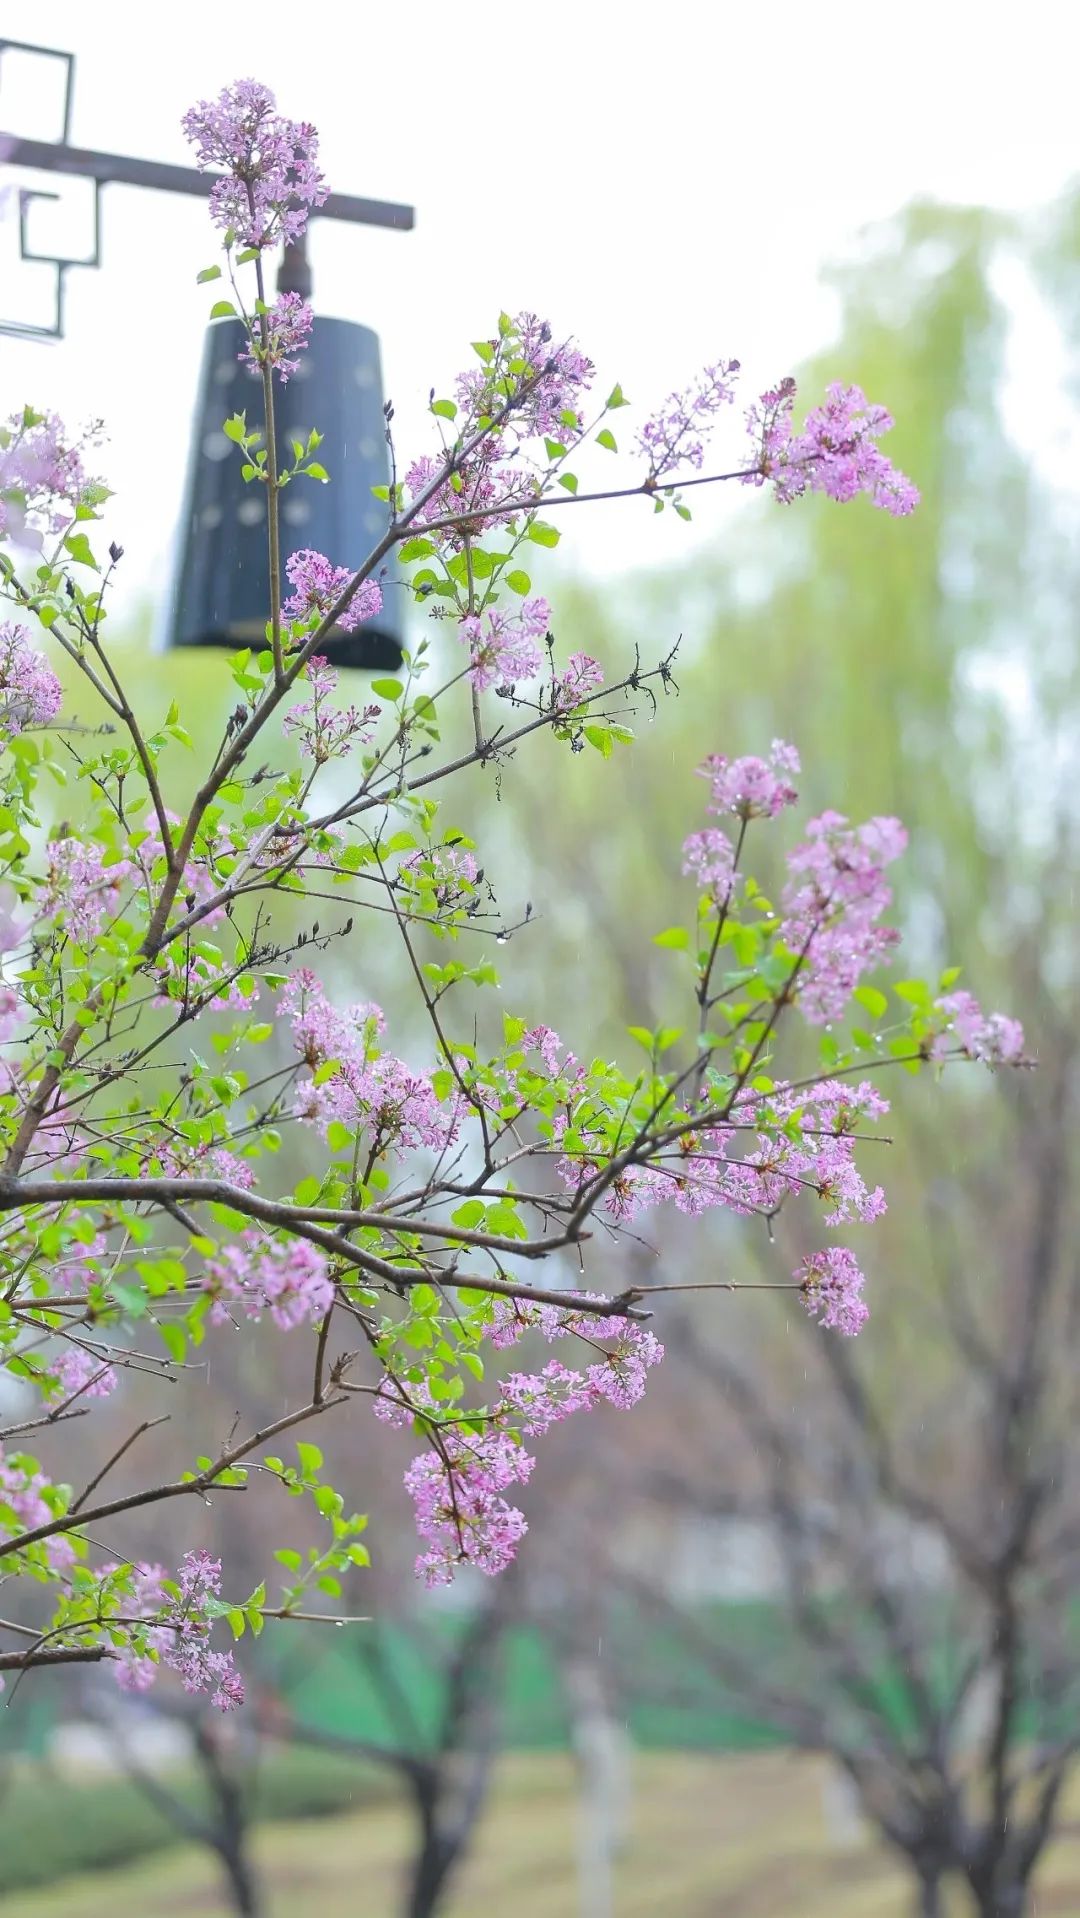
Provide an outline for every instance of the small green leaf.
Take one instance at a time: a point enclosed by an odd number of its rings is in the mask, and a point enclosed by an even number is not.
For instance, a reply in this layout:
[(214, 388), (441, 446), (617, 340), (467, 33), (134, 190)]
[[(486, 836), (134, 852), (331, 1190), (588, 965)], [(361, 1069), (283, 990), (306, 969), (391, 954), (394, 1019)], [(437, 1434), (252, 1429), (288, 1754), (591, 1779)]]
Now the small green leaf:
[(561, 536), (558, 529), (540, 520), (535, 520), (529, 523), (528, 533), (529, 538), (542, 546), (551, 548), (557, 545)]
[(507, 587), (518, 596), (526, 596), (531, 588), (531, 578), (523, 569), (514, 569), (505, 576)]
[(64, 541), (64, 546), (75, 561), (96, 571), (100, 570), (95, 559), (86, 534), (79, 532), (68, 533)]
[(222, 271), (220, 265), (215, 265), (202, 269), (197, 273), (196, 280), (198, 284), (209, 283), (221, 277)]
[(174, 1322), (166, 1320), (159, 1323), (158, 1329), (163, 1343), (174, 1361), (181, 1365), (186, 1357), (187, 1341), (183, 1328)]
[(448, 399), (438, 399), (431, 403), (430, 411), (435, 415), (452, 421), (456, 418), (458, 410), (454, 402)]
[(608, 428), (604, 428), (597, 435), (597, 444), (613, 452), (618, 452), (617, 443), (613, 434)]
[(221, 300), (214, 303), (211, 308), (209, 318), (237, 317), (235, 306), (228, 300)]
[(872, 1019), (879, 1019), (886, 1013), (888, 1005), (887, 995), (872, 986), (860, 986), (855, 989), (853, 997), (870, 1015)]
[(681, 950), (688, 949), (690, 942), (689, 934), (685, 927), (673, 926), (654, 936), (653, 943), (662, 949)]
[(382, 678), (371, 682), (371, 690), (377, 697), (395, 701), (401, 697), (403, 690), (401, 682), (394, 678)]
[(330, 477), (329, 473), (320, 463), (312, 462), (304, 469), (308, 477), (324, 483), (329, 481)]

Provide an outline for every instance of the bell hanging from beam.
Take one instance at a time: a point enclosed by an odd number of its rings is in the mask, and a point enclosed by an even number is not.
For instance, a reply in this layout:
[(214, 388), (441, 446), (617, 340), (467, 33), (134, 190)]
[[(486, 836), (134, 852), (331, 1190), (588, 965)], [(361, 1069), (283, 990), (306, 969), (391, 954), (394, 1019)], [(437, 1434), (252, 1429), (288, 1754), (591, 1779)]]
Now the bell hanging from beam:
[[(245, 412), (250, 425), (261, 417), (261, 384), (256, 371), (240, 356), (247, 342), (242, 320), (226, 318), (211, 322), (205, 342), (164, 647), (262, 648), (271, 607), (265, 487), (242, 480), (237, 448), (221, 431), (225, 418)], [(390, 482), (378, 337), (371, 329), (351, 321), (317, 316), (296, 370), (284, 386), (275, 379), (275, 411), (279, 459), (315, 427), (323, 436), (317, 459), (331, 474), (328, 484), (297, 477), (280, 494), (282, 562), (299, 549), (315, 549), (336, 566), (357, 566), (386, 529), (386, 510), (371, 491)], [(384, 603), (380, 614), (349, 632), (334, 628), (321, 650), (330, 663), (341, 668), (393, 671), (402, 661), (401, 596), (388, 565), (378, 573)], [(302, 244), (286, 248), (278, 289), (310, 294), (310, 271)]]

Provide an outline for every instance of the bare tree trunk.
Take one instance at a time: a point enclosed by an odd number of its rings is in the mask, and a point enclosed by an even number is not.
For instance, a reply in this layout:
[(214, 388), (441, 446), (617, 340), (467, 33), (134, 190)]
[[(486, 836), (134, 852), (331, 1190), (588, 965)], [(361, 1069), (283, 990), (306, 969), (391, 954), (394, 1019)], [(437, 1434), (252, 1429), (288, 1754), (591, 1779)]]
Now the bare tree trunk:
[(439, 1787), (437, 1779), (415, 1780), (416, 1804), (421, 1834), (412, 1867), (406, 1897), (405, 1918), (430, 1918), (436, 1913), (447, 1876), (455, 1854), (445, 1841), (439, 1826)]
[(941, 1877), (935, 1873), (931, 1875), (921, 1875), (915, 1908), (914, 1918), (942, 1918), (943, 1911)]
[(1002, 1883), (998, 1878), (970, 1883), (978, 1918), (1025, 1918), (1030, 1910), (1030, 1889), (1027, 1882), (1011, 1877), (1008, 1883)]

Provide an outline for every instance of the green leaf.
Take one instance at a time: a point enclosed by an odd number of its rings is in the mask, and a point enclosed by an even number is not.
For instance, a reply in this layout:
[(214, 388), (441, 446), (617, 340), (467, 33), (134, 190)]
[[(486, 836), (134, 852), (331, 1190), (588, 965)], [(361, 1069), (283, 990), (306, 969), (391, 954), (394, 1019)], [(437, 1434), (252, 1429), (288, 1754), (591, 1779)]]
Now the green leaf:
[(597, 435), (597, 444), (613, 452), (618, 452), (617, 443), (613, 434), (608, 428), (604, 428)]
[(478, 1199), (471, 1199), (456, 1209), (451, 1215), (451, 1223), (465, 1229), (472, 1229), (478, 1226), (485, 1217), (485, 1204)]
[(431, 402), (430, 411), (435, 415), (452, 421), (456, 418), (458, 409), (455, 403), (448, 399), (439, 399)]
[(853, 997), (870, 1015), (872, 1019), (879, 1019), (886, 1013), (888, 1006), (887, 995), (872, 986), (860, 986), (855, 989)]
[(329, 482), (330, 477), (328, 471), (320, 464), (316, 462), (311, 462), (304, 469), (308, 477), (323, 483)]
[(100, 571), (86, 535), (80, 532), (72, 532), (67, 535), (64, 541), (65, 548), (77, 563), (87, 566), (95, 571)]
[(371, 690), (377, 697), (395, 701), (401, 697), (403, 690), (402, 683), (394, 678), (382, 678), (371, 682)]
[(528, 536), (532, 541), (545, 547), (552, 548), (558, 544), (561, 535), (558, 529), (540, 520), (535, 520), (529, 523)]
[(246, 435), (246, 414), (235, 414), (224, 422), (222, 429), (226, 437), (235, 443), (242, 443)]
[(237, 317), (235, 306), (229, 300), (221, 300), (214, 303), (211, 308), (209, 318), (214, 319), (224, 317)]
[(607, 400), (606, 405), (610, 411), (630, 404), (623, 392), (620, 384), (616, 384)]
[(213, 265), (199, 271), (196, 276), (197, 284), (209, 283), (221, 277), (222, 271), (220, 265)]
[(186, 1357), (187, 1341), (183, 1328), (173, 1321), (168, 1320), (159, 1322), (158, 1329), (163, 1343), (174, 1361), (181, 1365)]
[(666, 949), (679, 950), (689, 949), (690, 939), (688, 931), (683, 927), (676, 926), (669, 928), (654, 936), (653, 943), (659, 947)]
[(512, 592), (519, 596), (525, 597), (531, 589), (531, 580), (529, 575), (519, 568), (511, 571), (505, 576), (507, 585)]
[(323, 1456), (319, 1447), (309, 1442), (298, 1441), (296, 1447), (302, 1473), (306, 1476), (315, 1474), (323, 1465)]

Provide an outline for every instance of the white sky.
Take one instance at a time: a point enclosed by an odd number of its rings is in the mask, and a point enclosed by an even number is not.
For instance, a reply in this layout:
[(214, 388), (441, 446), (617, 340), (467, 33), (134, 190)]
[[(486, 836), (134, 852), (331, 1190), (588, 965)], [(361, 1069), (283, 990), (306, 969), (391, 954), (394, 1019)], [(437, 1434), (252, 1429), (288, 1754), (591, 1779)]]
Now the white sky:
[[(51, 0), (41, 35), (78, 55), (74, 143), (186, 162), (178, 118), (191, 101), (249, 73), (274, 87), (284, 112), (316, 121), (332, 187), (416, 204), (418, 228), (409, 236), (318, 223), (313, 244), (317, 307), (376, 327), (405, 457), (427, 445), (426, 391), (446, 386), (502, 306), (542, 311), (597, 359), (605, 387), (615, 379), (645, 408), (714, 357), (739, 356), (752, 388), (774, 379), (831, 336), (835, 308), (817, 278), (823, 265), (857, 248), (859, 231), (919, 195), (1020, 206), (1055, 196), (1080, 163), (1076, 137), (1077, 9), (1032, 0), (1021, 10), (986, 4), (712, 3), (683, 0), (637, 9), (608, 0), (508, 9), (484, 0), (410, 0), (408, 5), (239, 6), (195, 0), (172, 6)], [(0, 338), (0, 404), (5, 412), (27, 398), (73, 419), (103, 415), (111, 432), (102, 470), (120, 494), (108, 526), (126, 545), (125, 591), (145, 590), (168, 549), (179, 499), (203, 321), (218, 288), (196, 287), (194, 273), (217, 256), (203, 203), (110, 186), (104, 195), (103, 270), (69, 274), (68, 339), (54, 346)], [(715, 532), (729, 507), (716, 495), (698, 494), (693, 529), (631, 507), (567, 513), (562, 556), (601, 571), (669, 557)], [(0, 126), (51, 137), (47, 100), (9, 85), (0, 94)], [(0, 308), (26, 310), (28, 282), (14, 260), (12, 224), (0, 229)], [(0, 33), (36, 39), (30, 8), (0, 0)]]

